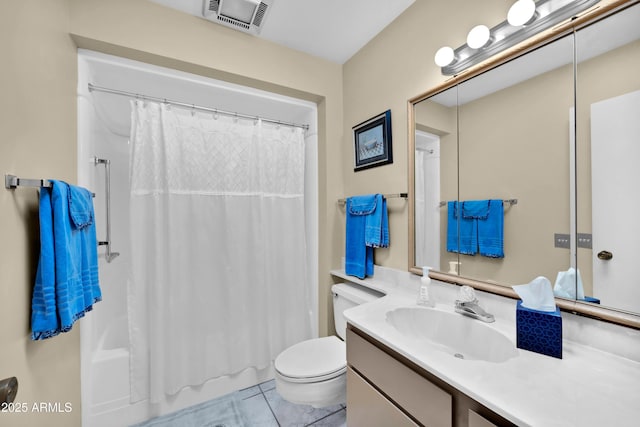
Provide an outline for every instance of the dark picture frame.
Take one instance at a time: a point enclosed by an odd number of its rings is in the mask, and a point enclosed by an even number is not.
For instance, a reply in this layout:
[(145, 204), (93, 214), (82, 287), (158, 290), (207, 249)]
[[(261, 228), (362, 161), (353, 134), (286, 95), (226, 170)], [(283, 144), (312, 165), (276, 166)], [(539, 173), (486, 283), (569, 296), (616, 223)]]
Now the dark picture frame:
[(387, 164), (393, 163), (392, 150), (391, 109), (384, 112), (353, 127), (354, 137), (355, 164), (354, 171), (357, 171)]

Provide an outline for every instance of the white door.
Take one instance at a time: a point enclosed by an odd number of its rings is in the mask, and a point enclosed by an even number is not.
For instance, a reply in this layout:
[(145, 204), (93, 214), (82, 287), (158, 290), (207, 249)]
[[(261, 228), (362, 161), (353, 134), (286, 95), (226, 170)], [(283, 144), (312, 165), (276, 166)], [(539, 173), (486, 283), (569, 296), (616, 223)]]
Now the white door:
[(440, 265), (440, 208), (439, 204), (440, 198), (440, 138), (436, 135), (421, 131), (416, 131), (415, 172), (415, 229), (416, 237), (415, 241), (416, 261), (416, 266), (430, 266), (436, 269), (443, 269)]
[(635, 312), (640, 312), (640, 286), (636, 283), (640, 274), (640, 90), (617, 97), (591, 104), (591, 127), (593, 264), (594, 296), (600, 298), (602, 305)]

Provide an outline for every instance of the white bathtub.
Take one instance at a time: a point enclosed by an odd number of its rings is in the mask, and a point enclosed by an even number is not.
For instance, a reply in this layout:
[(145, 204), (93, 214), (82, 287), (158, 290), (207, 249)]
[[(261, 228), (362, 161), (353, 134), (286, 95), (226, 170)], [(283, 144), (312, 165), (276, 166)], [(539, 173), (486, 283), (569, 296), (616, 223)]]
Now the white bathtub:
[(94, 353), (91, 361), (93, 376), (92, 390), (91, 392), (93, 404), (91, 410), (94, 415), (115, 410), (129, 404), (130, 397), (129, 382), (129, 354), (127, 332), (127, 317), (121, 316), (108, 326), (98, 341), (98, 347)]

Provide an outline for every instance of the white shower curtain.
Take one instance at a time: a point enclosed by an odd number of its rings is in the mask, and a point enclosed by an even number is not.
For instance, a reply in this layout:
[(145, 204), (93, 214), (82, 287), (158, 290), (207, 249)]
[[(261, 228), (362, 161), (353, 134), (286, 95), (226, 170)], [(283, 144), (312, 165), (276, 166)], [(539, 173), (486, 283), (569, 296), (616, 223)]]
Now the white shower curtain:
[(129, 283), (129, 321), (131, 357), (131, 398), (133, 402), (148, 398), (153, 404), (187, 386), (199, 385), (210, 379), (239, 372), (249, 367), (264, 368), (286, 347), (311, 337), (311, 303), (310, 286), (306, 281), (304, 197), (304, 137), (302, 129), (283, 127), (225, 116), (214, 117), (150, 102), (132, 101), (131, 160), (131, 212), (132, 270)]

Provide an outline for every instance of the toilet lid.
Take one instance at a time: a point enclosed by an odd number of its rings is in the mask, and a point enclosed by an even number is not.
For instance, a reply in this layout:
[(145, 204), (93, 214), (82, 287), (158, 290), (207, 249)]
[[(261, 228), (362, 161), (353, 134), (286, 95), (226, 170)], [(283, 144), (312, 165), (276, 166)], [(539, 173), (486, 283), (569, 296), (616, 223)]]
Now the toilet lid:
[(331, 378), (341, 374), (346, 370), (346, 346), (344, 342), (335, 336), (331, 336), (304, 341), (296, 344), (283, 351), (276, 359), (274, 363), (275, 368), (278, 373), (292, 380), (311, 380), (318, 381)]

